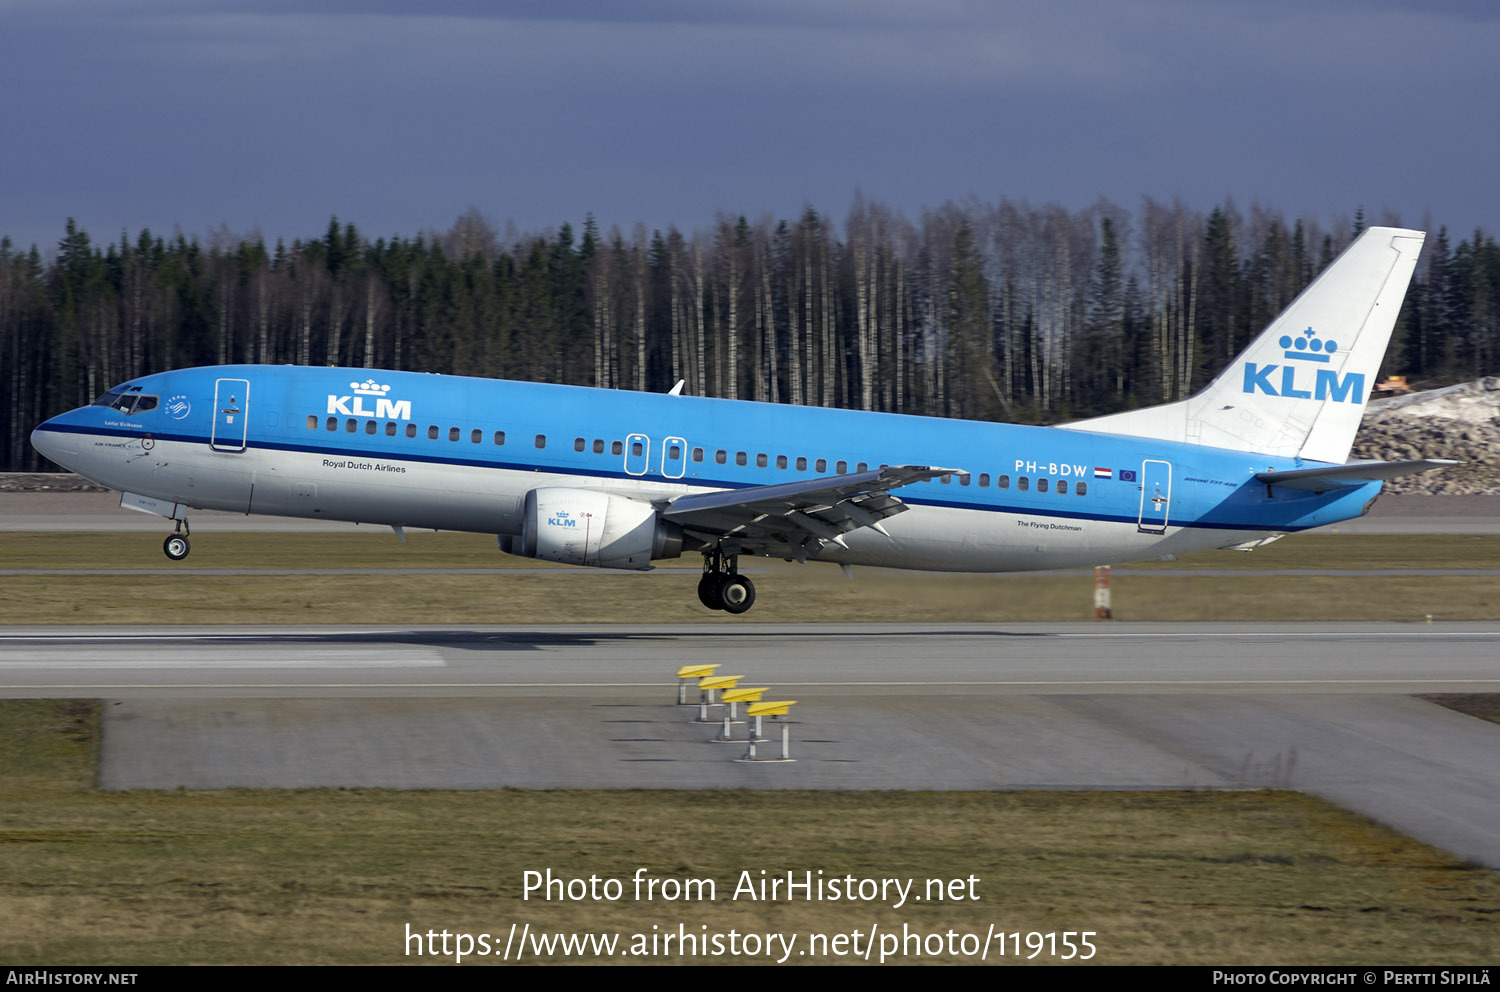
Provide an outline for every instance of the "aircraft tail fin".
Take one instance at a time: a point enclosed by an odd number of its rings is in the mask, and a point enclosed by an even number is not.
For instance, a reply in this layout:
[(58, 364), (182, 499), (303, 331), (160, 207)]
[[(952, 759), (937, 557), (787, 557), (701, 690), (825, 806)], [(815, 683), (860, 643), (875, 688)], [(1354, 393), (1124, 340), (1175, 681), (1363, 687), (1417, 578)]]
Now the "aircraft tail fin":
[(1425, 232), (1374, 226), (1364, 231), (1213, 381), (1188, 400), (1062, 425), (1070, 429), (1145, 437), (1334, 463), (1346, 461), (1425, 237)]

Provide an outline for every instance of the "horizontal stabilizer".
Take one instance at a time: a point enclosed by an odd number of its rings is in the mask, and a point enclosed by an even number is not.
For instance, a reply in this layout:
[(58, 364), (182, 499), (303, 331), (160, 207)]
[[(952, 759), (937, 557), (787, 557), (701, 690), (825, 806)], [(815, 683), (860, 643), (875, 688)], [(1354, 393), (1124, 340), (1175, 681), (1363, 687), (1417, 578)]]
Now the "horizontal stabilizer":
[(1454, 459), (1417, 459), (1398, 461), (1371, 460), (1354, 462), (1339, 466), (1327, 466), (1294, 470), (1261, 472), (1255, 476), (1257, 481), (1270, 485), (1315, 492), (1336, 488), (1355, 487), (1373, 482), (1458, 464)]

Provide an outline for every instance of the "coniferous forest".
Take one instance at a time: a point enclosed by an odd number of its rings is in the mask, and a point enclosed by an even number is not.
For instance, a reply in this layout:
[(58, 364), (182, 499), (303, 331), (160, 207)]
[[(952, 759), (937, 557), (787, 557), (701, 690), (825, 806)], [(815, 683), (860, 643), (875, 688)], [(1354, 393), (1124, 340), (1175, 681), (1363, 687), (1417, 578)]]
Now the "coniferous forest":
[[(1136, 213), (1103, 201), (1086, 210), (971, 200), (925, 212), (914, 221), (858, 196), (841, 220), (808, 208), (791, 220), (720, 215), (704, 230), (600, 230), (592, 218), (542, 234), (500, 233), (475, 209), (444, 231), (375, 239), (335, 217), (322, 235), (268, 246), (259, 234), (163, 237), (148, 230), (99, 241), (69, 220), (56, 246), (24, 249), (0, 238), (0, 471), (49, 468), (27, 443), (33, 426), (134, 376), (178, 367), (245, 362), (386, 368), (663, 391), (681, 377), (689, 394), (1015, 422), (1048, 423), (1182, 398), (1211, 378), (1367, 224), (1362, 212), (1323, 224), (1258, 206), (1200, 211), (1146, 199)], [(1383, 370), (1430, 386), (1496, 373), (1500, 343), (1500, 246), (1481, 229), (1457, 241), (1442, 227), (1430, 232)], [(1402, 226), (1394, 216), (1368, 222)]]

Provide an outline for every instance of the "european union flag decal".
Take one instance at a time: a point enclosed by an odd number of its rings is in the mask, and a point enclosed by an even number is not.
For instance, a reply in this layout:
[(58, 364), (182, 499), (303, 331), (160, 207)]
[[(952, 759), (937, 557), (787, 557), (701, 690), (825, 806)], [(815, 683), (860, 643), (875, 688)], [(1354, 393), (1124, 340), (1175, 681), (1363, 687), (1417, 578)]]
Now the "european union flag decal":
[(1122, 469), (1119, 473), (1119, 479), (1123, 482), (1133, 482), (1137, 481), (1137, 476), (1136, 472), (1132, 470)]

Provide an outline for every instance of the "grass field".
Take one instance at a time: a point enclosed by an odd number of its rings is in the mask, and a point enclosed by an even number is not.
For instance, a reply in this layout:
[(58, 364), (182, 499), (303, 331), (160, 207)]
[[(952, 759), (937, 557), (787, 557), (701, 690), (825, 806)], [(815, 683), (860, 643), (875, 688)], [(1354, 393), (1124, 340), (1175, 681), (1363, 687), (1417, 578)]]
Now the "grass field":
[[(834, 566), (748, 559), (742, 565), (755, 572), (758, 603), (745, 618), (707, 611), (695, 599), (697, 556), (663, 564), (687, 570), (615, 575), (505, 556), (483, 535), (411, 533), (405, 545), (379, 534), (206, 533), (196, 538), (192, 557), (176, 567), (161, 555), (157, 536), (144, 534), (6, 534), (0, 554), (0, 569), (177, 568), (181, 574), (70, 576), (37, 572), (0, 576), (0, 623), (392, 622), (397, 623), (960, 621), (1071, 620), (1092, 617), (1093, 576), (943, 574), (859, 568), (850, 582)], [(1114, 616), (1122, 620), (1500, 620), (1500, 576), (1151, 575), (1151, 571), (1182, 570), (1500, 568), (1500, 535), (1296, 535), (1253, 553), (1212, 552), (1132, 566), (1113, 581)], [(515, 574), (402, 576), (376, 571), (395, 568), (520, 568)], [(256, 574), (258, 569), (334, 568), (371, 570), (369, 575)], [(197, 575), (202, 568), (243, 570), (237, 575)]]
[[(547, 932), (631, 933), (797, 933), (795, 962), (838, 961), (837, 955), (803, 956), (809, 934), (868, 932), (960, 933), (1093, 931), (1098, 963), (1493, 963), (1500, 943), (1500, 876), (1443, 855), (1318, 800), (1285, 792), (1098, 794), (1081, 793), (399, 792), (378, 790), (99, 792), (91, 788), (98, 706), (80, 702), (0, 701), (0, 934), (0, 959), (8, 964), (371, 963), (448, 960), (406, 955), (405, 929), (497, 934), (496, 953), (512, 923)], [(734, 900), (740, 872), (915, 879), (976, 879), (977, 901), (907, 903)], [(625, 895), (617, 901), (524, 901), (523, 871), (550, 869), (561, 877), (621, 879)], [(714, 880), (716, 899), (636, 901), (631, 879), (638, 867), (659, 878)], [(666, 955), (646, 962), (715, 959)]]

